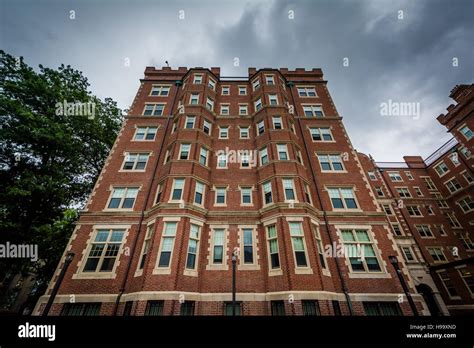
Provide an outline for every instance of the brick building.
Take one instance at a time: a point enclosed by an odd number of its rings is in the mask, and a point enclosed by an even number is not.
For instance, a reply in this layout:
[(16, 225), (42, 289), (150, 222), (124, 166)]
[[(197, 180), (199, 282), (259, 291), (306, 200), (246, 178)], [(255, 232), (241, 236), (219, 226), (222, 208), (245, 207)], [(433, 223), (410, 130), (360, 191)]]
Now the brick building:
[[(386, 205), (400, 206), (395, 184), (388, 179), (392, 170), (355, 151), (329, 93), (321, 70), (249, 69), (248, 78), (221, 78), (219, 68), (157, 69), (148, 67), (132, 106), (45, 296), (37, 304), (35, 314), (41, 313), (63, 264), (66, 253), (73, 252), (75, 256), (66, 273), (50, 313), (65, 315), (225, 315), (231, 312), (232, 254), (238, 248), (236, 279), (238, 313), (244, 315), (354, 315), (413, 314), (391, 261), (394, 255), (419, 313), (426, 314), (473, 307), (465, 288), (457, 292), (463, 299), (449, 301), (440, 289), (445, 284), (432, 275), (465, 270), (465, 277), (458, 280), (472, 285), (471, 264), (461, 236), (468, 237), (473, 204), (464, 215), (457, 208), (442, 210), (435, 202), (453, 203), (472, 192), (472, 180), (454, 197), (447, 194), (433, 177), (440, 192), (423, 187), (424, 177), (432, 177), (439, 160), (427, 167), (420, 157), (407, 157), (407, 167), (401, 175), (409, 171), (425, 198), (401, 201), (407, 205), (387, 215)], [(435, 213), (419, 220), (421, 224), (444, 225), (446, 238), (435, 231), (435, 239), (423, 239), (414, 230), (419, 222), (406, 215), (409, 204), (430, 204)], [(446, 255), (446, 261), (430, 260), (430, 246), (459, 247), (459, 256)], [(457, 218), (462, 228), (450, 227), (444, 212)], [(404, 246), (411, 247), (417, 261), (408, 260)], [(449, 113), (441, 118), (451, 127), (453, 117)], [(399, 223), (400, 234), (393, 230), (393, 223)], [(463, 95), (461, 86), (455, 95)], [(472, 94), (468, 98), (472, 109)], [(472, 148), (472, 140), (465, 145)]]

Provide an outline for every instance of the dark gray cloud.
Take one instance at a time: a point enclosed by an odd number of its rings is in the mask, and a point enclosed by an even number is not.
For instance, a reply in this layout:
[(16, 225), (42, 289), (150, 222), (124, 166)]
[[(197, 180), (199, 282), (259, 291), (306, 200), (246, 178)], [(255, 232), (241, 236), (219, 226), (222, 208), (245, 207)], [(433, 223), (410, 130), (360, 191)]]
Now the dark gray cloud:
[[(174, 66), (221, 66), (223, 75), (246, 76), (248, 67), (322, 67), (339, 113), (343, 116), (353, 144), (360, 151), (372, 154), (379, 161), (398, 161), (405, 155), (428, 155), (450, 137), (435, 119), (450, 103), (448, 93), (455, 84), (472, 82), (474, 69), (473, 25), (474, 2), (470, 0), (455, 0), (383, 1), (379, 0), (341, 1), (318, 0), (308, 1), (132, 1), (114, 0), (90, 1), (1, 1), (0, 47), (10, 53), (24, 56), (30, 65), (57, 66), (62, 63), (69, 64), (83, 71), (89, 77), (93, 91), (102, 97), (111, 96), (124, 108), (130, 106), (146, 65), (163, 66), (166, 59)], [(419, 120), (408, 117), (384, 117), (380, 115), (380, 104), (389, 100), (421, 103), (421, 114)], [(459, 59), (459, 67), (452, 67), (452, 57)], [(349, 58), (349, 67), (342, 66), (344, 57)], [(70, 19), (70, 10), (75, 11), (75, 20)], [(235, 57), (239, 58), (240, 66), (234, 66)], [(124, 66), (125, 59), (130, 59), (130, 66)], [(399, 11), (403, 11), (403, 19), (399, 19)]]

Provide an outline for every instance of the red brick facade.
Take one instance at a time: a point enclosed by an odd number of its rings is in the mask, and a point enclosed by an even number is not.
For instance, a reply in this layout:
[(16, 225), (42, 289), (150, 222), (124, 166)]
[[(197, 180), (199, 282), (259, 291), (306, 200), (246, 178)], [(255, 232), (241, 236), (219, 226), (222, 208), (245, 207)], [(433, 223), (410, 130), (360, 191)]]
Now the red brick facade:
[[(228, 313), (232, 286), (232, 253), (238, 247), (236, 278), (237, 300), (242, 315), (296, 315), (316, 313), (323, 315), (361, 315), (383, 313), (413, 314), (389, 256), (396, 256), (402, 273), (419, 312), (428, 315), (429, 307), (417, 289), (420, 281), (415, 277), (422, 273), (437, 297), (439, 285), (425, 247), (431, 245), (413, 232), (414, 221), (405, 218), (403, 234), (421, 255), (418, 263), (406, 262), (399, 248), (400, 238), (393, 233), (374, 186), (380, 182), (388, 202), (394, 203), (397, 195), (389, 194), (390, 181), (368, 157), (355, 151), (330, 96), (321, 70), (249, 69), (249, 78), (220, 78), (220, 68), (164, 69), (146, 68), (145, 75), (125, 122), (65, 252), (75, 252), (50, 314), (86, 311), (80, 304), (95, 304), (93, 311), (102, 315), (149, 315), (153, 306), (160, 315), (220, 315)], [(468, 254), (437, 206), (435, 214), (422, 220), (446, 225), (448, 237), (434, 239), (436, 245), (459, 247), (459, 258), (446, 255), (450, 264), (469, 259)], [(331, 246), (361, 247), (364, 253), (362, 258), (324, 253)], [(421, 159), (411, 158), (421, 168), (412, 170), (415, 182), (430, 197), (420, 180), (423, 175), (434, 176)], [(61, 269), (62, 261), (46, 294), (39, 301), (35, 312), (40, 314)], [(244, 150), (251, 151), (248, 163), (234, 154)], [(377, 172), (377, 181), (372, 181), (367, 174), (372, 170)], [(464, 291), (459, 290), (464, 304), (470, 304)]]

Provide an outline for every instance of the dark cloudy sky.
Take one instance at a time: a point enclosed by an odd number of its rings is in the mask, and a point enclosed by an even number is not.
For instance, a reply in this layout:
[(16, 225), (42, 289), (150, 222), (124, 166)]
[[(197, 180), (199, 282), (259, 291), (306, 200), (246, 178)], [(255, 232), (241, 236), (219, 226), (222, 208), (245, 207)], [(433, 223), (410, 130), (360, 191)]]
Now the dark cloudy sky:
[[(82, 71), (90, 80), (92, 92), (102, 97), (111, 96), (123, 108), (128, 108), (138, 88), (145, 66), (163, 66), (166, 59), (172, 67), (220, 66), (222, 75), (246, 76), (248, 67), (322, 68), (338, 111), (342, 116), (356, 150), (371, 154), (379, 161), (401, 161), (403, 155), (428, 155), (451, 137), (435, 119), (451, 102), (448, 96), (451, 88), (460, 83), (472, 83), (474, 74), (474, 0), (442, 0), (392, 1), (373, 0), (332, 1), (328, 0), (296, 1), (195, 1), (49, 0), (0, 0), (0, 48), (16, 56), (24, 56), (28, 64), (56, 67), (62, 63), (69, 64)], [(421, 113), (419, 120), (412, 117), (385, 117), (380, 114), (380, 104), (388, 101), (420, 103)], [(343, 58), (349, 58), (349, 66), (343, 66)], [(240, 67), (233, 66), (236, 56), (240, 62)], [(457, 58), (458, 66), (453, 66), (453, 58)], [(130, 59), (130, 67), (124, 64), (126, 59)], [(71, 19), (71, 11), (75, 11), (75, 18)]]

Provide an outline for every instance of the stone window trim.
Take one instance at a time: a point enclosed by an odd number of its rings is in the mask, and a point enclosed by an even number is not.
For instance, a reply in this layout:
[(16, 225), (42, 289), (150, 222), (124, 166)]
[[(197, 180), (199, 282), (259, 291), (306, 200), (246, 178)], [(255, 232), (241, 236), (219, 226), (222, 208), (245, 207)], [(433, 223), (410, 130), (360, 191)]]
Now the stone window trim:
[[(121, 256), (124, 250), (124, 246), (127, 244), (128, 238), (129, 233), (132, 225), (120, 224), (100, 224), (96, 225), (92, 225), (88, 240), (86, 242), (87, 247), (83, 249), (81, 258), (78, 262), (76, 272), (73, 274), (72, 279), (115, 279), (117, 275), (117, 268), (119, 267), (121, 260)], [(120, 229), (125, 230), (123, 237), (112, 272), (83, 272), (83, 269), (87, 260), (94, 240), (99, 230), (106, 230), (109, 229)]]
[[(227, 207), (228, 197), (227, 197), (230, 186), (231, 185), (213, 185), (211, 189), (211, 191), (213, 191), (215, 192), (215, 196), (213, 206), (218, 207)], [(223, 189), (225, 190), (224, 203), (216, 203), (217, 197), (217, 190), (219, 189)]]
[[(107, 190), (109, 193), (110, 191), (105, 207), (102, 211), (107, 212), (115, 212), (119, 211), (121, 212), (125, 212), (129, 211), (130, 212), (134, 211), (134, 208), (139, 194), (142, 189), (143, 185), (139, 184), (136, 184), (130, 183), (128, 184), (111, 184)], [(110, 202), (112, 198), (113, 192), (115, 188), (137, 188), (138, 190), (134, 203), (132, 208), (108, 208)]]
[[(177, 235), (180, 230), (181, 221), (181, 217), (175, 217), (169, 216), (162, 218), (162, 225), (159, 237), (159, 248), (158, 250), (154, 268), (152, 274), (156, 275), (157, 274), (171, 274), (172, 263), (174, 254)], [(163, 246), (163, 242), (164, 232), (166, 227), (166, 223), (170, 222), (177, 222), (176, 228), (176, 232), (174, 237), (173, 244), (168, 267), (159, 267), (159, 261)]]
[[(298, 266), (294, 248), (292, 243), (290, 239), (294, 268), (295, 274), (313, 274), (313, 269), (312, 271), (309, 255), (309, 251), (307, 247), (305, 229), (304, 227), (305, 221), (304, 217), (294, 216), (285, 216), (286, 221), (288, 230), (288, 234), (291, 240), (290, 229), (290, 223), (299, 223), (301, 226), (303, 243), (307, 265), (305, 266)], [(314, 238), (311, 235), (310, 238)]]
[(364, 211), (362, 210), (359, 202), (357, 197), (357, 193), (358, 191), (357, 186), (348, 184), (336, 185), (331, 185), (333, 184), (330, 185), (325, 185), (324, 184), (322, 192), (323, 191), (327, 193), (329, 199), (329, 190), (327, 189), (342, 189), (340, 188), (348, 189), (352, 189), (354, 195), (354, 199), (356, 203), (357, 207), (358, 208), (336, 208), (332, 207), (332, 202), (331, 204), (332, 210), (336, 212), (348, 211), (349, 212), (360, 212)]
[[(208, 242), (209, 246), (207, 253), (208, 262), (206, 266), (206, 270), (228, 270), (229, 268), (228, 262), (229, 258), (229, 224), (212, 224), (208, 225), (209, 229), (209, 238)], [(223, 228), (224, 232), (223, 260), (222, 264), (213, 264), (214, 237), (213, 239), (215, 230), (218, 230)]]
[[(244, 206), (250, 207), (254, 206), (254, 199), (253, 195), (254, 191), (256, 191), (255, 185), (238, 185), (238, 191), (240, 191), (240, 206)], [(243, 203), (242, 198), (243, 198), (242, 193), (242, 189), (248, 189), (246, 188), (250, 189), (251, 193), (250, 200), (252, 201), (249, 203)]]
[[(259, 259), (260, 259), (259, 255), (258, 242), (258, 225), (238, 225), (238, 239), (237, 243), (239, 247), (239, 252), (237, 266), (237, 270), (260, 270)], [(244, 264), (244, 229), (252, 229), (252, 237), (253, 259), (253, 264)]]
[[(137, 266), (134, 275), (134, 277), (142, 276), (144, 268), (140, 268), (140, 263), (144, 253), (145, 243), (147, 239), (148, 229), (149, 231), (150, 226), (153, 226), (153, 231), (150, 238), (152, 240), (156, 232), (156, 229), (158, 220), (159, 219), (155, 218), (146, 223), (145, 233), (143, 235), (143, 242), (140, 251)], [(148, 257), (151, 250), (150, 246), (147, 251), (147, 255)]]
[[(133, 136), (131, 140), (131, 142), (152, 142), (156, 140), (156, 136), (162, 125), (158, 124), (135, 124), (134, 127), (135, 130)], [(138, 132), (139, 128), (146, 128), (146, 131), (145, 135), (149, 133), (148, 132), (149, 128), (156, 128), (156, 131), (154, 135), (153, 139), (146, 139), (146, 135), (143, 139), (136, 139), (136, 136)]]
[[(444, 288), (446, 293), (452, 301), (453, 300), (459, 300), (462, 298), (458, 295), (454, 296), (453, 297), (450, 293), (442, 277), (441, 278), (441, 273), (447, 272), (447, 269), (437, 269), (436, 272)], [(451, 278), (450, 276), (450, 280), (452, 280)]]
[[(199, 262), (200, 248), (202, 240), (204, 224), (202, 221), (190, 218), (188, 224), (189, 228), (187, 232), (188, 240), (188, 242), (186, 246), (186, 256), (185, 265), (183, 273), (183, 275), (188, 276), (197, 277), (198, 275), (199, 266), (198, 264)], [(190, 269), (186, 268), (186, 267), (188, 260), (188, 253), (189, 243), (191, 238), (190, 235), (191, 225), (195, 225), (199, 227), (199, 235), (197, 239), (196, 239), (198, 242), (198, 246), (196, 252), (195, 264), (195, 268), (194, 269)]]
[[(150, 158), (154, 155), (152, 150), (139, 150), (135, 151), (131, 150), (129, 151), (124, 151), (123, 154), (124, 158), (118, 171), (119, 172), (129, 172), (133, 173), (134, 172), (138, 173), (145, 172), (149, 162)], [(142, 169), (123, 169), (125, 163), (129, 154), (148, 155), (148, 157), (144, 168)]]

